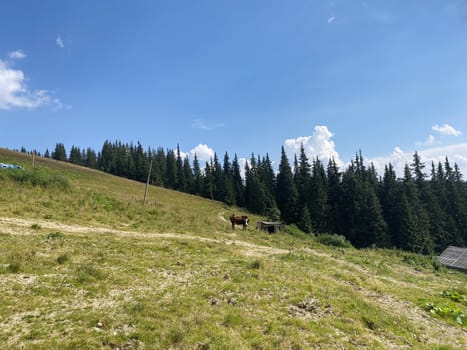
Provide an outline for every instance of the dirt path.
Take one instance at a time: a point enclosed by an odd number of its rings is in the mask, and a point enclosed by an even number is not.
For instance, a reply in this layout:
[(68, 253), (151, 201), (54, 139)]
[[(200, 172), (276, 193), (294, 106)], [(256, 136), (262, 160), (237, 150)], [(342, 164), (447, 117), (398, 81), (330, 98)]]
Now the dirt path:
[(94, 233), (111, 234), (123, 237), (134, 237), (157, 238), (193, 240), (204, 242), (231, 245), (243, 248), (243, 253), (248, 256), (258, 256), (280, 254), (287, 254), (288, 250), (258, 245), (239, 240), (218, 239), (196, 236), (187, 234), (169, 233), (143, 233), (135, 231), (125, 231), (102, 227), (91, 227), (87, 226), (66, 224), (37, 219), (28, 219), (0, 217), (0, 232), (7, 233), (14, 235), (29, 235), (36, 234), (37, 231), (32, 228), (32, 225), (39, 225), (43, 228), (71, 233), (80, 234)]
[[(0, 217), (0, 232), (15, 235), (33, 235), (38, 233), (31, 225), (39, 225), (43, 228), (60, 231), (65, 233), (82, 234), (96, 233), (111, 234), (122, 237), (149, 238), (191, 240), (210, 243), (230, 245), (240, 248), (239, 253), (248, 256), (264, 256), (280, 254), (288, 254), (288, 250), (253, 244), (243, 241), (231, 239), (219, 239), (176, 233), (143, 233), (135, 231), (125, 231), (104, 227), (95, 227), (65, 224), (38, 219), (28, 219)], [(452, 345), (461, 348), (467, 344), (467, 330), (455, 327), (432, 318), (417, 306), (407, 301), (399, 299), (391, 295), (376, 293), (360, 286), (344, 281), (339, 282), (348, 285), (367, 300), (386, 309), (391, 313), (402, 315), (412, 322), (423, 336), (422, 341), (427, 342)], [(329, 254), (311, 249), (305, 248), (300, 251), (309, 254), (313, 254), (332, 261), (336, 269), (346, 269), (342, 265), (342, 261)], [(402, 348), (390, 339), (386, 339), (383, 335), (374, 335), (389, 348)], [(365, 274), (371, 274), (371, 272), (363, 267), (349, 262), (345, 262), (346, 266)], [(405, 286), (399, 281), (395, 281), (400, 288), (415, 286)], [(383, 279), (387, 277), (372, 275), (376, 279)], [(223, 218), (223, 213), (219, 213), (219, 218)]]

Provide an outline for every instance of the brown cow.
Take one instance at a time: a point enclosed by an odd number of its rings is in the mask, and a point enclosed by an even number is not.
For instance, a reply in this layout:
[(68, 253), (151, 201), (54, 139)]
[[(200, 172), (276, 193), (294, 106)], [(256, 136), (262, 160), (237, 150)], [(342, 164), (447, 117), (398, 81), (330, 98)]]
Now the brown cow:
[(234, 231), (236, 223), (238, 225), (242, 225), (244, 231), (248, 229), (247, 228), (249, 220), (247, 216), (236, 216), (234, 213), (231, 217), (230, 215), (230, 220), (232, 224), (232, 228)]

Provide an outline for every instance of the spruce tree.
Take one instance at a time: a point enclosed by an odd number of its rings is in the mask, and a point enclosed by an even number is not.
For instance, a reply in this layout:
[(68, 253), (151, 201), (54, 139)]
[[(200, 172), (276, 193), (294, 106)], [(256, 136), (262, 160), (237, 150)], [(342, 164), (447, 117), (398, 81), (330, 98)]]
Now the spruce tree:
[(240, 167), (240, 165), (238, 159), (237, 154), (235, 154), (234, 159), (232, 163), (232, 169), (233, 175), (232, 177), (235, 196), (235, 201), (238, 206), (245, 206), (245, 190), (243, 180), (241, 176)]
[(331, 158), (328, 163), (327, 170), (327, 179), (328, 183), (327, 190), (327, 223), (326, 232), (343, 234), (342, 219), (341, 217), (340, 204), (342, 196), (341, 195), (341, 174), (337, 165), (334, 158)]
[(176, 190), (183, 191), (184, 189), (184, 178), (183, 163), (182, 159), (179, 145), (177, 143), (176, 164), (176, 179), (174, 189)]
[(417, 186), (413, 178), (412, 178), (410, 169), (407, 164), (404, 169), (403, 190), (404, 194), (402, 204), (401, 235), (404, 235), (402, 248), (408, 250), (418, 253), (429, 254), (433, 252), (433, 242), (430, 233), (430, 225), (429, 216), (421, 201)]
[(177, 183), (177, 164), (175, 152), (173, 150), (169, 150), (167, 151), (166, 160), (166, 168), (165, 183), (167, 188), (172, 189), (176, 189)]
[(166, 181), (167, 165), (167, 160), (164, 149), (160, 146), (155, 153), (153, 165), (153, 170), (151, 174), (152, 182), (154, 184), (160, 186), (165, 186), (166, 184), (165, 179)]
[(328, 225), (327, 223), (328, 219), (328, 194), (326, 173), (322, 162), (317, 158), (313, 161), (312, 168), (312, 172), (310, 182), (310, 192), (307, 206), (309, 207), (314, 229), (322, 233), (326, 232)]
[(81, 165), (82, 161), (81, 152), (79, 148), (73, 145), (70, 151), (69, 162), (74, 164)]
[(311, 196), (311, 166), (305, 153), (303, 145), (301, 143), (299, 158), (295, 157), (294, 161), (295, 165), (295, 173), (294, 180), (298, 195), (298, 210), (301, 211), (305, 206), (310, 207), (312, 199)]
[(57, 143), (55, 147), (55, 151), (53, 152), (52, 153), (52, 158), (56, 160), (63, 161), (67, 161), (67, 156), (65, 147), (63, 143)]
[(276, 198), (278, 207), (281, 213), (281, 219), (288, 224), (297, 222), (298, 215), (297, 208), (298, 194), (295, 186), (291, 167), (283, 146), (282, 145), (281, 154), (281, 160), (279, 166), (279, 172), (277, 176), (277, 183)]
[(203, 192), (203, 178), (198, 158), (196, 153), (194, 154), (193, 167), (194, 178), (193, 189), (193, 193), (197, 195), (201, 195)]
[(235, 204), (235, 199), (236, 199), (234, 183), (233, 176), (233, 170), (229, 158), (227, 151), (224, 156), (223, 168), (224, 184), (224, 196), (223, 200), (226, 204), (231, 205)]
[(193, 170), (192, 170), (188, 156), (185, 156), (183, 163), (183, 177), (182, 175), (183, 182), (181, 190), (186, 193), (193, 193), (194, 185), (194, 179)]

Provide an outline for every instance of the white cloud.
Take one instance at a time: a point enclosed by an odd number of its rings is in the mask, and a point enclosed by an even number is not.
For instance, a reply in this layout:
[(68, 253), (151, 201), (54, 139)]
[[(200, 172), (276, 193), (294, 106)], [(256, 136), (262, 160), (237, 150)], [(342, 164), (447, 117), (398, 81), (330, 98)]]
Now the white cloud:
[(22, 50), (17, 50), (8, 53), (8, 57), (13, 60), (23, 59), (27, 56), (26, 55)]
[(313, 135), (309, 136), (303, 136), (292, 139), (285, 140), (284, 144), (284, 148), (291, 161), (294, 155), (295, 154), (299, 155), (302, 143), (307, 157), (311, 159), (318, 157), (321, 161), (326, 162), (331, 158), (333, 158), (339, 166), (343, 166), (343, 162), (340, 160), (338, 152), (336, 150), (335, 144), (332, 138), (334, 134), (330, 132), (327, 126), (315, 126), (314, 129)]
[(21, 70), (11, 68), (7, 62), (0, 59), (0, 109), (9, 110), (16, 108), (35, 109), (39, 107), (48, 105), (54, 107), (54, 109), (71, 108), (62, 104), (59, 99), (51, 97), (49, 92), (43, 89), (37, 90), (31, 90), (26, 84), (26, 78), (24, 74)]
[(432, 127), (433, 132), (434, 131), (436, 131), (443, 135), (452, 136), (459, 136), (463, 133), (461, 131), (457, 130), (453, 127), (451, 125), (445, 124), (441, 126), (440, 126), (437, 124)]
[(206, 123), (203, 119), (195, 119), (192, 124), (193, 128), (194, 128), (207, 131), (212, 130), (223, 127), (226, 125), (223, 123), (218, 123), (210, 124)]
[(332, 16), (328, 18), (327, 23), (331, 24), (331, 23), (335, 22), (336, 18), (335, 16)]
[(57, 46), (60, 48), (64, 48), (65, 46), (63, 41), (59, 35), (57, 35), (56, 40), (56, 42), (55, 40)]
[(415, 143), (419, 146), (430, 146), (434, 144), (435, 142), (435, 137), (433, 135), (429, 135), (427, 139), (425, 141), (417, 142)]
[[(429, 175), (431, 168), (431, 163), (434, 162), (436, 166), (440, 162), (444, 164), (445, 159), (447, 156), (452, 166), (457, 163), (462, 172), (467, 170), (467, 158), (463, 155), (467, 154), (467, 143), (460, 143), (462, 144), (457, 144), (445, 146), (433, 147), (418, 151), (418, 153), (422, 161), (425, 165), (425, 172)], [(411, 164), (413, 161), (413, 156), (415, 151), (406, 152), (397, 147), (396, 147), (391, 155), (373, 158), (374, 159), (366, 159), (367, 162), (373, 162), (377, 171), (380, 176), (383, 176), (384, 172), (384, 167), (390, 163), (392, 164), (398, 176), (402, 178), (405, 164)]]
[(198, 160), (203, 161), (209, 161), (214, 158), (214, 150), (209, 147), (205, 144), (199, 144), (190, 151), (190, 155), (191, 155), (193, 159), (195, 154), (197, 155)]

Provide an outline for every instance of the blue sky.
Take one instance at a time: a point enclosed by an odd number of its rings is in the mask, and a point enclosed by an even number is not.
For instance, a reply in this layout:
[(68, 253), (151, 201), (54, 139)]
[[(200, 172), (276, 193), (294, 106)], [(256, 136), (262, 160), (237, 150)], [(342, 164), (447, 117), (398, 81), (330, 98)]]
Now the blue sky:
[(417, 149), (427, 164), (447, 156), (467, 173), (467, 0), (366, 0), (223, 1), (219, 0), (175, 1), (32, 1), (2, 1), (0, 30), (0, 147), (52, 150), (57, 142), (63, 142), (68, 151), (72, 145), (100, 150), (105, 140), (141, 143), (146, 147), (176, 148), (177, 144), (188, 154), (196, 151), (201, 158), (210, 156), (214, 150), (221, 158), (225, 152), (248, 158), (252, 152), (278, 160), (282, 144), (290, 155), (303, 143), (310, 157), (336, 157), (344, 166), (360, 149), (366, 158), (381, 167), (390, 162), (401, 168)]

